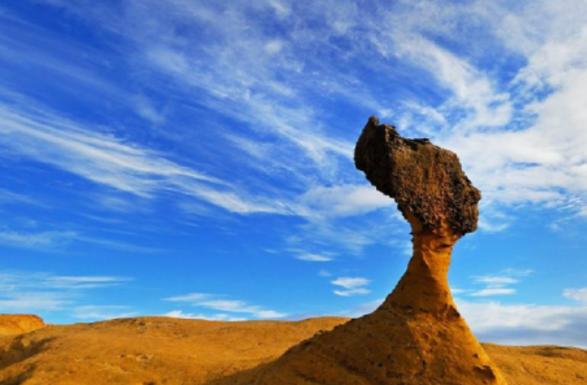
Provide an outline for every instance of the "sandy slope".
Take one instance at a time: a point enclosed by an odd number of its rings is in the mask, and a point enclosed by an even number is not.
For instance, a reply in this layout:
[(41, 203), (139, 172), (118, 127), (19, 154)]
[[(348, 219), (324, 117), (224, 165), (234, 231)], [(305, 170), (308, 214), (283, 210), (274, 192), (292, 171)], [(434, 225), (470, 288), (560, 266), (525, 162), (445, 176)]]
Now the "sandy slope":
[[(156, 385), (211, 385), (214, 379), (241, 371), (275, 359), (289, 347), (321, 330), (329, 330), (346, 320), (339, 318), (319, 318), (296, 322), (279, 322), (269, 321), (228, 323), (153, 317), (117, 320), (99, 323), (62, 326), (50, 326), (23, 335), (0, 337), (0, 384), (104, 385), (109, 384)], [(554, 347), (504, 347), (493, 345), (485, 345), (487, 352), (501, 369), (511, 385), (583, 385), (587, 383), (587, 351)]]

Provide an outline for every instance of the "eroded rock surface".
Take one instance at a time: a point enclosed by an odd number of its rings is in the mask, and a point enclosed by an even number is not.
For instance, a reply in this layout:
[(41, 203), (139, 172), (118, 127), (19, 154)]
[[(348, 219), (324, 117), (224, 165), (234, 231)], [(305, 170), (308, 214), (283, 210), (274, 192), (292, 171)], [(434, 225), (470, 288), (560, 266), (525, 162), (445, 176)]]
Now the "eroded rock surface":
[(41, 318), (35, 315), (17, 314), (0, 314), (0, 336), (21, 334), (25, 333), (45, 327), (45, 324)]
[(400, 136), (394, 127), (380, 124), (376, 118), (370, 118), (359, 139), (355, 151), (355, 163), (377, 189), (396, 200), (398, 207), (412, 227), (413, 255), (406, 272), (394, 290), (375, 312), (337, 327), (330, 332), (319, 334), (293, 347), (277, 360), (263, 367), (225, 380), (218, 384), (296, 385), (505, 385), (505, 381), (499, 371), (493, 364), (456, 309), (448, 284), (447, 276), (453, 246), (461, 236), (476, 229), (478, 216), (477, 204), (481, 196), (463, 172), (456, 154), (434, 145), (425, 139), (407, 139)]
[(474, 187), (463, 171), (456, 153), (434, 145), (427, 139), (408, 139), (401, 137), (393, 126), (380, 124), (376, 117), (371, 117), (358, 140), (355, 150), (355, 163), (357, 168), (365, 172), (368, 179), (378, 190), (394, 199), (405, 218), (412, 223), (414, 219), (427, 231), (440, 232), (449, 228), (453, 234), (462, 235), (476, 230), (478, 217), (477, 204), (481, 198), (479, 190)]

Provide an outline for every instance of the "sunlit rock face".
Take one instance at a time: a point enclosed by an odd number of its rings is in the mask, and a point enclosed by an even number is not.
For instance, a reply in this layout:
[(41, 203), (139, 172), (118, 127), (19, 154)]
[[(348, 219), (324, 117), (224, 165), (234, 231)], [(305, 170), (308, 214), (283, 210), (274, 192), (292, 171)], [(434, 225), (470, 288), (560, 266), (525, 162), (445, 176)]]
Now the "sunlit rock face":
[(17, 314), (0, 314), (0, 336), (16, 335), (33, 331), (45, 327), (45, 324), (41, 318), (35, 315)]
[(355, 163), (357, 168), (365, 172), (367, 179), (380, 191), (394, 199), (412, 229), (413, 254), (406, 272), (393, 291), (376, 311), (337, 327), (329, 332), (319, 334), (293, 347), (276, 361), (221, 383), (268, 385), (459, 385), (505, 384), (503, 377), (493, 364), (456, 309), (447, 280), (452, 248), (460, 237), (476, 229), (478, 217), (478, 203), (482, 196), (465, 175), (456, 154), (434, 145), (426, 139), (408, 139), (401, 137), (393, 126), (381, 124), (372, 116), (365, 126), (355, 148)]

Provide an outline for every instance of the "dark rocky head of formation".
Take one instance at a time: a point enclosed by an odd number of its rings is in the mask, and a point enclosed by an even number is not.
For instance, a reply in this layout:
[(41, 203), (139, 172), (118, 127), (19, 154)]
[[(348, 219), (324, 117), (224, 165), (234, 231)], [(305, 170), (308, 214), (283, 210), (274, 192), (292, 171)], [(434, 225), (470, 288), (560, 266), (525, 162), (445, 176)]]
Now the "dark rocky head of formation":
[(478, 203), (481, 198), (480, 191), (474, 187), (463, 171), (457, 155), (450, 151), (434, 145), (427, 139), (409, 139), (401, 137), (393, 126), (379, 123), (377, 117), (371, 117), (364, 128), (355, 148), (354, 158), (356, 167), (364, 172), (367, 178), (378, 190), (394, 199), (405, 218), (414, 226), (414, 218), (423, 231), (435, 233), (449, 230), (455, 235), (460, 236), (476, 230), (478, 218)]

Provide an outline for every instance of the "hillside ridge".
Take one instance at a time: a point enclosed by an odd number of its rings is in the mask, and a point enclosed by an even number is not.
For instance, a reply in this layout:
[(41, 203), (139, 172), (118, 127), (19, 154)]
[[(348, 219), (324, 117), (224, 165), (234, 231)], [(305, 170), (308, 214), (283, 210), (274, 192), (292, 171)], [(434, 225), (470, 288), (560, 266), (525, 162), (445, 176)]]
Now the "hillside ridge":
[[(164, 317), (140, 317), (98, 322), (67, 325), (52, 325), (21, 335), (0, 337), (0, 384), (7, 385), (187, 385), (211, 385), (251, 371), (276, 359), (289, 348), (304, 340), (349, 321), (347, 318), (329, 317), (316, 318), (299, 321), (263, 321), (229, 322), (180, 319)], [(509, 383), (517, 385), (584, 385), (587, 378), (587, 350), (551, 346), (517, 347), (482, 344)]]

